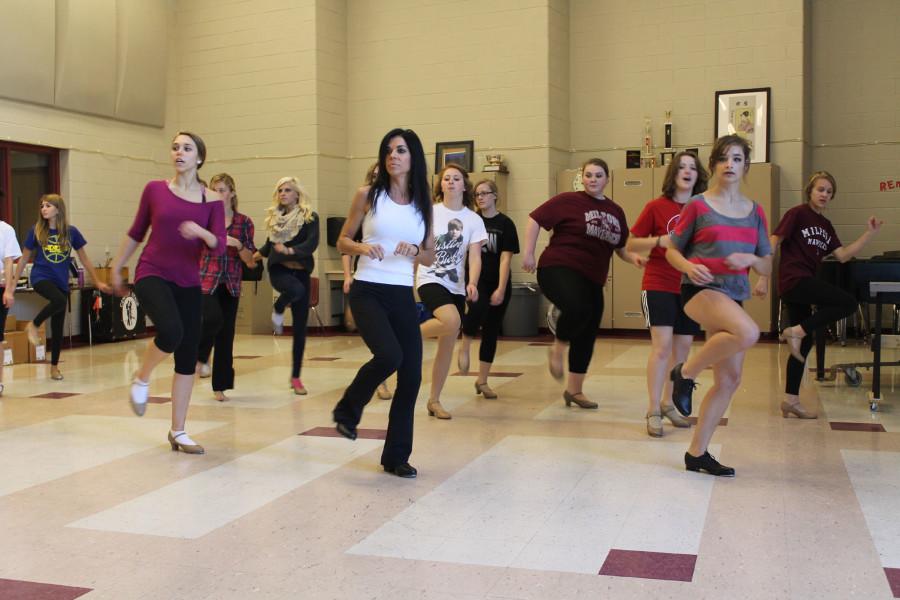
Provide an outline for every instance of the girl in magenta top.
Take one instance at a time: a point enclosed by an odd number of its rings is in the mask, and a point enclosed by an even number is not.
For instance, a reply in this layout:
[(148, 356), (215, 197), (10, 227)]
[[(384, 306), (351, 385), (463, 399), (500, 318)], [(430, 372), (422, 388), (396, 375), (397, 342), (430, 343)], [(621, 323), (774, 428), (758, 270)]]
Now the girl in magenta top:
[(660, 245), (664, 236), (674, 230), (683, 207), (691, 197), (706, 191), (708, 176), (697, 155), (680, 151), (670, 163), (663, 180), (662, 195), (647, 204), (634, 224), (626, 248), (637, 253), (650, 252), (643, 276), (642, 289), (642, 308), (651, 337), (652, 346), (647, 365), (647, 383), (649, 404), (646, 416), (648, 436), (663, 437), (662, 416), (666, 417), (675, 427), (690, 428), (690, 422), (679, 414), (669, 400), (661, 402), (661, 398), (671, 398), (671, 389), (667, 375), (674, 365), (686, 359), (694, 336), (700, 333), (699, 325), (685, 314), (681, 301), (681, 273), (672, 267), (665, 259), (666, 250)]
[(624, 210), (603, 194), (609, 179), (608, 165), (601, 159), (593, 158), (582, 165), (582, 180), (584, 191), (558, 194), (531, 212), (526, 228), (523, 255), (523, 270), (535, 273), (535, 246), (541, 228), (552, 230), (552, 236), (537, 265), (537, 279), (543, 293), (560, 311), (556, 327), (554, 343), (549, 350), (549, 369), (554, 379), (563, 380), (563, 355), (568, 345), (569, 375), (563, 396), (567, 406), (573, 404), (586, 409), (595, 409), (599, 405), (583, 395), (583, 384), (591, 358), (603, 310), (603, 286), (607, 277), (611, 257), (614, 252), (624, 261), (642, 267), (646, 259), (625, 250), (628, 228)]
[[(857, 308), (856, 298), (838, 287), (816, 279), (816, 272), (823, 258), (831, 254), (841, 262), (845, 262), (858, 254), (878, 232), (883, 222), (871, 216), (866, 223), (866, 231), (850, 245), (844, 247), (830, 221), (823, 214), (837, 192), (835, 178), (825, 170), (812, 174), (805, 189), (806, 202), (787, 211), (771, 237), (772, 249), (780, 248), (778, 276), (778, 291), (786, 309), (791, 326), (783, 330), (781, 338), (786, 340), (790, 349), (786, 370), (785, 400), (781, 404), (782, 415), (786, 418), (792, 413), (799, 418), (815, 419), (818, 414), (806, 410), (799, 402), (799, 390), (806, 358), (813, 344), (813, 337), (807, 334), (852, 314)], [(765, 294), (768, 290), (768, 279), (759, 281), (758, 292)], [(812, 313), (810, 305), (816, 305), (816, 311)]]
[(113, 262), (112, 285), (122, 291), (121, 270), (150, 229), (150, 236), (137, 264), (134, 289), (139, 300), (156, 327), (156, 337), (148, 346), (130, 389), (131, 407), (139, 417), (145, 413), (149, 391), (149, 381), (153, 369), (170, 354), (174, 353), (175, 371), (172, 387), (172, 427), (167, 437), (172, 449), (192, 454), (204, 454), (204, 448), (191, 439), (184, 429), (194, 378), (200, 334), (202, 301), (199, 268), (200, 253), (205, 247), (217, 254), (224, 252), (226, 247), (224, 205), (218, 194), (201, 183), (197, 171), (206, 159), (206, 148), (202, 139), (194, 133), (179, 132), (172, 141), (171, 154), (175, 175), (170, 181), (151, 181), (145, 187), (136, 216)]
[(684, 362), (676, 365), (670, 375), (673, 382), (672, 399), (677, 409), (686, 416), (690, 413), (694, 380), (708, 365), (713, 368), (714, 384), (704, 398), (692, 440), (684, 457), (686, 469), (721, 476), (734, 476), (734, 469), (720, 464), (708, 452), (707, 447), (740, 382), (745, 352), (759, 339), (759, 328), (741, 305), (750, 295), (748, 272), (752, 269), (762, 275), (770, 274), (772, 262), (765, 215), (759, 205), (740, 192), (741, 181), (750, 168), (750, 145), (736, 134), (718, 138), (712, 149), (708, 163), (712, 176), (709, 190), (691, 200), (684, 208), (674, 231), (661, 244), (669, 246), (666, 256), (671, 265), (683, 273), (681, 295), (685, 312), (707, 332), (706, 342)]

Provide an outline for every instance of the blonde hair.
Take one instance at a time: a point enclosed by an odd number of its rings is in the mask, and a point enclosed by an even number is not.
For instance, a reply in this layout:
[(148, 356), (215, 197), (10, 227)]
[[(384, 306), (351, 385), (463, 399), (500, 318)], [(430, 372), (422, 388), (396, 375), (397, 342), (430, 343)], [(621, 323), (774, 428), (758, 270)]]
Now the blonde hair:
[(267, 229), (271, 230), (278, 218), (286, 213), (279, 201), (278, 196), (278, 189), (287, 183), (298, 193), (298, 200), (299, 216), (304, 224), (312, 222), (312, 209), (310, 205), (310, 197), (302, 186), (297, 178), (292, 176), (287, 176), (278, 180), (274, 189), (272, 205), (267, 210), (267, 215), (265, 222)]
[(211, 189), (220, 182), (225, 184), (229, 189), (231, 193), (230, 198), (231, 209), (233, 212), (237, 212), (238, 202), (238, 197), (236, 191), (236, 185), (234, 180), (228, 173), (221, 173), (213, 176), (210, 181), (209, 187)]
[(55, 194), (45, 194), (40, 198), (39, 209), (39, 215), (34, 228), (36, 238), (41, 246), (46, 246), (50, 233), (49, 221), (43, 217), (40, 212), (40, 206), (45, 202), (54, 206), (58, 212), (56, 218), (57, 239), (61, 250), (68, 250), (69, 246), (69, 227), (66, 214), (66, 208), (64, 200), (61, 195)]

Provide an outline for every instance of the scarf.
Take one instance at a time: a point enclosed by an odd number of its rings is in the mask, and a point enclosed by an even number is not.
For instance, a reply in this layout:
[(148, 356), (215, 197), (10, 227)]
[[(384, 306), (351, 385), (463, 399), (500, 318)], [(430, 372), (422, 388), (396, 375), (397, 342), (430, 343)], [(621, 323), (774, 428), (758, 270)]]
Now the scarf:
[(269, 238), (274, 243), (285, 243), (294, 238), (298, 233), (306, 221), (306, 211), (302, 211), (299, 203), (293, 209), (283, 214), (277, 207), (270, 209), (270, 214), (266, 221), (269, 231)]

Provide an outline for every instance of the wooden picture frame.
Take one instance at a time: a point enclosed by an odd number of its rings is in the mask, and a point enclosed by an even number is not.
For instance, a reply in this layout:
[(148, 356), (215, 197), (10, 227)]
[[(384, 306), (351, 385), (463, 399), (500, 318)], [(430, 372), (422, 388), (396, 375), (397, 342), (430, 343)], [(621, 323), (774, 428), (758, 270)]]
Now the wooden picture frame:
[(751, 163), (760, 163), (769, 162), (770, 127), (771, 117), (770, 103), (771, 87), (719, 91), (715, 92), (715, 111), (714, 134), (716, 138), (733, 133), (747, 140), (751, 146)]
[(442, 168), (447, 164), (457, 164), (464, 168), (468, 173), (472, 173), (474, 168), (474, 140), (466, 141), (440, 142), (436, 143), (435, 158), (435, 174), (439, 173)]

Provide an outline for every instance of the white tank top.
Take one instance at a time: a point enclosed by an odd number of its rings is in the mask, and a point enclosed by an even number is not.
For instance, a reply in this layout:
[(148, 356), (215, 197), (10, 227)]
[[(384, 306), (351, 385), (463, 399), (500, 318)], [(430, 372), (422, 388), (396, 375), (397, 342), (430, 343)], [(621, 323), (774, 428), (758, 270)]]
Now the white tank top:
[(375, 206), (366, 213), (362, 225), (362, 242), (366, 244), (380, 244), (384, 250), (384, 260), (372, 259), (367, 256), (360, 256), (354, 279), (363, 281), (412, 287), (414, 282), (414, 257), (398, 256), (393, 253), (398, 243), (402, 241), (412, 244), (421, 245), (426, 229), (423, 219), (413, 204), (401, 205), (394, 202), (386, 192), (379, 190), (374, 202)]

